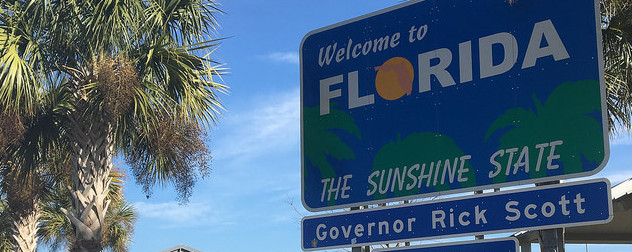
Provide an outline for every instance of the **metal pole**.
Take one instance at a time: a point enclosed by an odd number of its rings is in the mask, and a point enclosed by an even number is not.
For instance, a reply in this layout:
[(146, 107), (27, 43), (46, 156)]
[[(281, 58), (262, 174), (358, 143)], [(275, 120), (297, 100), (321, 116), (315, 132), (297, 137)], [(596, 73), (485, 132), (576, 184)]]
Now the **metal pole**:
[[(484, 239), (484, 235), (478, 235), (474, 237), (476, 238), (474, 239), (478, 240), (482, 240)], [(475, 196), (477, 194), (481, 194), (484, 192), (481, 190), (480, 191), (476, 191), (474, 192)]]
[[(352, 252), (370, 252), (371, 246), (366, 246), (364, 247), (352, 247)], [(365, 207), (353, 207), (352, 206), (351, 211), (358, 210), (364, 208), (368, 208), (368, 206), (363, 206)]]
[[(564, 229), (562, 228), (553, 229), (538, 230), (538, 241), (540, 245), (541, 252), (565, 252)], [(536, 184), (536, 186), (540, 186), (554, 184), (559, 184), (561, 181), (553, 181), (549, 182), (541, 183)]]
[(531, 252), (531, 245), (530, 241), (528, 241), (524, 243), (520, 243), (520, 251), (523, 252)]
[[(404, 203), (402, 204), (408, 204), (412, 202), (410, 200), (406, 200), (402, 202)], [(404, 246), (408, 247), (406, 246), (410, 246), (410, 242), (406, 242), (405, 241)]]
[(352, 252), (364, 252), (363, 249), (363, 247), (352, 247)]
[[(352, 252), (363, 252), (362, 250), (364, 249), (361, 247), (352, 247)], [(353, 211), (358, 210), (361, 208), (359, 207), (352, 207), (350, 210)]]

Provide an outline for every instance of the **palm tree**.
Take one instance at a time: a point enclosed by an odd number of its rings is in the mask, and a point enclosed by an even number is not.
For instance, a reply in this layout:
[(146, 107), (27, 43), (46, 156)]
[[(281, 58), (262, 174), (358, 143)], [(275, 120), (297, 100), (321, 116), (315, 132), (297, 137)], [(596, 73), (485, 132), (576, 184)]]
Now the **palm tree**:
[(25, 165), (35, 165), (35, 162), (24, 162), (20, 159), (14, 160), (13, 158), (16, 153), (24, 153), (27, 149), (23, 141), (25, 136), (30, 134), (29, 122), (18, 116), (4, 113), (0, 119), (1, 128), (0, 133), (0, 190), (5, 197), (6, 205), (6, 215), (10, 220), (11, 224), (10, 231), (11, 243), (15, 250), (20, 251), (36, 251), (37, 241), (38, 220), (40, 215), (38, 204), (44, 188), (44, 184), (36, 170), (41, 170), (36, 167), (32, 167), (32, 173), (20, 174), (15, 167)]
[(609, 119), (611, 132), (616, 132), (621, 127), (626, 130), (632, 129), (632, 121), (629, 116), (632, 112), (632, 2), (625, 0), (601, 0), (602, 36), (603, 45), (605, 74), (608, 98), (607, 102), (610, 115)]
[[(89, 1), (69, 0), (65, 1), (0, 1), (0, 110), (39, 125), (41, 119), (53, 127), (28, 127), (32, 132), (22, 142), (31, 149), (40, 149), (39, 156), (45, 156), (49, 146), (63, 146), (70, 149), (71, 207), (61, 209), (73, 224), (75, 251), (99, 251), (103, 249), (102, 243), (108, 211), (112, 202), (107, 196), (111, 182), (109, 175), (113, 167), (112, 158), (121, 154), (131, 166), (134, 177), (149, 194), (154, 184), (174, 183), (182, 202), (187, 200), (197, 179), (207, 174), (210, 157), (203, 139), (203, 128), (213, 124), (222, 108), (216, 93), (227, 88), (212, 79), (220, 74), (218, 64), (208, 58), (218, 41), (211, 38), (216, 22), (214, 15), (219, 11), (213, 1), (191, 0), (101, 0)], [(35, 165), (18, 166), (21, 174), (29, 174)], [(27, 152), (10, 152), (29, 161)], [(45, 106), (50, 98), (56, 106)]]
[(7, 252), (12, 251), (13, 247), (12, 236), (13, 234), (12, 223), (10, 215), (10, 210), (6, 201), (5, 197), (0, 195), (0, 252)]
[[(47, 152), (52, 155), (46, 158), (36, 157), (30, 157), (36, 159), (28, 162), (21, 161), (19, 165), (40, 165), (24, 178), (20, 178), (17, 169), (9, 169), (15, 163), (2, 160), (3, 175), (0, 180), (1, 189), (6, 193), (6, 218), (10, 224), (7, 230), (9, 245), (18, 251), (35, 251), (40, 237), (47, 243), (52, 245), (65, 244), (72, 244), (72, 226), (67, 217), (63, 214), (58, 206), (70, 209), (71, 205), (67, 189), (70, 184), (66, 168), (70, 166), (69, 149), (54, 148)], [(124, 175), (115, 169), (110, 173), (111, 183), (107, 198), (115, 203), (111, 205), (111, 211), (106, 218), (107, 231), (103, 246), (115, 251), (126, 251), (130, 240), (136, 213), (131, 205), (127, 204), (122, 198), (123, 179)], [(26, 145), (6, 149), (10, 151), (21, 152), (29, 152), (27, 143)], [(39, 155), (40, 151), (35, 151), (29, 155)], [(26, 135), (32, 130), (28, 127)]]
[(40, 194), (42, 187), (40, 182), (36, 179), (30, 178), (20, 181), (15, 175), (15, 173), (10, 173), (2, 177), (3, 188), (7, 196), (6, 198), (12, 224), (11, 230), (13, 231), (12, 235), (15, 249), (22, 252), (32, 252), (36, 251), (37, 243), (37, 239), (36, 235), (38, 228), (38, 221), (40, 216), (40, 212), (38, 206)]
[[(53, 250), (58, 250), (63, 247), (74, 248), (75, 246), (74, 228), (67, 216), (63, 213), (61, 209), (70, 209), (72, 205), (69, 198), (67, 197), (68, 193), (67, 187), (60, 183), (51, 192), (46, 194), (40, 204), (42, 218), (40, 219), (38, 237)], [(108, 209), (105, 221), (105, 228), (102, 243), (103, 247), (116, 252), (127, 251), (127, 247), (131, 241), (131, 237), (133, 230), (133, 225), (137, 217), (134, 207), (123, 199), (123, 174), (115, 170), (109, 175), (112, 179), (112, 183), (107, 198), (113, 202)]]

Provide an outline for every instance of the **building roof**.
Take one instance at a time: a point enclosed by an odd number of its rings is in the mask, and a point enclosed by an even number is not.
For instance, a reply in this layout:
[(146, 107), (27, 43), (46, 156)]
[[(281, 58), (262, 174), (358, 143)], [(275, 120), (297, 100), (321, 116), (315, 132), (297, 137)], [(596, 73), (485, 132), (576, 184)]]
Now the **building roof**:
[[(565, 243), (588, 244), (632, 244), (632, 215), (632, 177), (612, 187), (611, 192), (613, 204), (613, 218), (610, 223), (604, 224), (586, 226), (572, 227), (566, 228), (564, 233)], [(537, 243), (537, 233), (533, 231), (521, 231), (512, 235), (519, 239), (521, 243)]]
[(584, 226), (567, 228), (565, 238), (567, 243), (578, 243), (583, 244), (587, 243), (596, 244), (632, 244), (632, 216), (632, 179), (628, 179), (612, 187), (611, 191), (613, 204), (613, 213), (614, 217), (610, 223), (598, 225)]
[(159, 251), (162, 252), (203, 252), (185, 245), (177, 245), (177, 246), (163, 250)]

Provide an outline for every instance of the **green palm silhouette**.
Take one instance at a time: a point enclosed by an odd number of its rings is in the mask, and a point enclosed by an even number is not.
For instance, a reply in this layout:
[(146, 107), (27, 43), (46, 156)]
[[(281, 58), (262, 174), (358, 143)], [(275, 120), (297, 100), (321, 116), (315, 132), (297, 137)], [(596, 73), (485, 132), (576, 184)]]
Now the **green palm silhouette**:
[[(543, 105), (534, 95), (535, 111), (522, 108), (509, 109), (492, 123), (485, 137), (485, 142), (495, 132), (511, 127), (500, 138), (499, 150), (513, 148), (520, 148), (513, 159), (515, 164), (521, 149), (525, 146), (529, 146), (529, 171), (531, 178), (539, 178), (547, 176), (547, 162), (546, 158), (549, 154), (550, 149), (545, 149), (539, 171), (534, 169), (538, 160), (539, 149), (535, 148), (536, 144), (547, 143), (554, 141), (563, 141), (562, 145), (556, 146), (555, 154), (559, 156), (559, 164), (564, 167), (563, 174), (569, 174), (581, 172), (586, 168), (593, 168), (604, 160), (603, 129), (601, 122), (601, 107), (600, 86), (598, 80), (585, 80), (574, 82), (566, 82), (557, 87), (549, 96)], [(494, 183), (501, 183), (506, 181), (505, 169), (494, 178)], [(590, 163), (589, 167), (584, 167), (584, 163)], [(500, 163), (505, 167), (506, 161)], [(526, 169), (523, 165), (520, 169)]]
[[(472, 187), (476, 185), (475, 171), (470, 165), (470, 161), (464, 160), (465, 164), (464, 167), (469, 171), (461, 173), (462, 182), (458, 182), (458, 175), (452, 176), (452, 181), (450, 181), (450, 173), (446, 170), (446, 164), (451, 167), (457, 165), (457, 169), (461, 167), (459, 158), (464, 156), (463, 152), (450, 137), (431, 132), (425, 132), (411, 134), (400, 140), (390, 142), (382, 147), (375, 156), (373, 163), (373, 172), (379, 171), (380, 175), (374, 180), (378, 186), (373, 198), (377, 199), (383, 199), (387, 197), (387, 193), (392, 192), (394, 197), (399, 197), (452, 189), (461, 188)], [(399, 168), (398, 172), (402, 174), (404, 167), (409, 169), (416, 165), (422, 166), (426, 166), (424, 174), (429, 174), (430, 167), (433, 166), (431, 181), (424, 179), (420, 181), (414, 179), (408, 175), (408, 171), (404, 174), (403, 184), (399, 180), (395, 179), (395, 168)], [(413, 177), (419, 177), (421, 172), (421, 168), (414, 169), (412, 173)], [(439, 166), (439, 170), (436, 174), (437, 180), (435, 181), (435, 168)], [(389, 180), (389, 170), (392, 174)], [(444, 172), (449, 175), (444, 177)]]
[[(359, 130), (355, 123), (354, 118), (342, 111), (334, 108), (335, 103), (332, 103), (330, 113), (321, 116), (319, 106), (313, 107), (305, 107), (303, 110), (303, 130), (304, 152), (306, 157), (314, 166), (318, 167), (323, 178), (332, 178), (336, 177), (334, 169), (327, 159), (330, 156), (336, 159), (351, 159), (355, 158), (355, 152), (347, 145), (335, 134), (331, 131), (338, 130), (342, 130), (354, 135), (361, 140), (361, 135)], [(307, 169), (304, 169), (304, 176), (307, 177)]]

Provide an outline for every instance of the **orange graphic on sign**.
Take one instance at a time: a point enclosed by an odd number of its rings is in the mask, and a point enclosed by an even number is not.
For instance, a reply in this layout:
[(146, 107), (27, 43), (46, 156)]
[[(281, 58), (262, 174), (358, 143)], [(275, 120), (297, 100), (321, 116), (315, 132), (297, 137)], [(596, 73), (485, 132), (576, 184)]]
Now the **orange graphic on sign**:
[(410, 95), (412, 91), (412, 84), (414, 77), (414, 70), (412, 64), (407, 59), (400, 57), (393, 57), (380, 66), (374, 67), (377, 72), (375, 81), (376, 89), (379, 95), (386, 100), (395, 100), (400, 98), (405, 94)]

